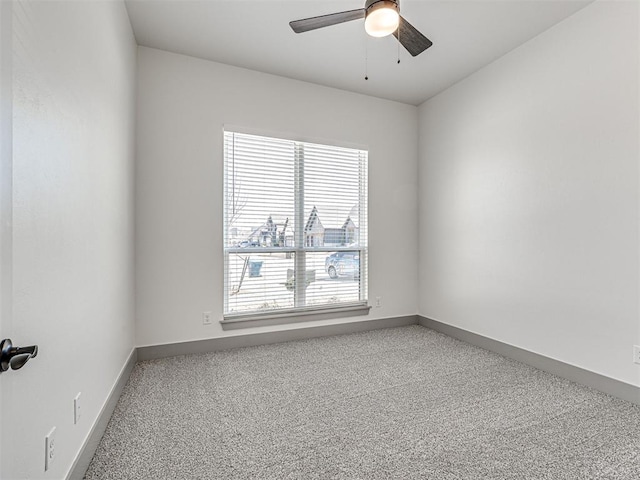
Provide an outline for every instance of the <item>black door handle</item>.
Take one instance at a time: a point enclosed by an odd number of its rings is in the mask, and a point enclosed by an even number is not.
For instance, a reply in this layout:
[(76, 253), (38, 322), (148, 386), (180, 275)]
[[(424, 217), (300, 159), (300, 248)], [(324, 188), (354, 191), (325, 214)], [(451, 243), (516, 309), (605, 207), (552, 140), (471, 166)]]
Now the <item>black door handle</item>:
[(25, 347), (14, 347), (10, 339), (4, 339), (0, 344), (0, 372), (6, 371), (10, 368), (14, 370), (17, 370), (23, 367), (28, 360), (37, 356), (38, 350), (38, 346), (36, 345)]

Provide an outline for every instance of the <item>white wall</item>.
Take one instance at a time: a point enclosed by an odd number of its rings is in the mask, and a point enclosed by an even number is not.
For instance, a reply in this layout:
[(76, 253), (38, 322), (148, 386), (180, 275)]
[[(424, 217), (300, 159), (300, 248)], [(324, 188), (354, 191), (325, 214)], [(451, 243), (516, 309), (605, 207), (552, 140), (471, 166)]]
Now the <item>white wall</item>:
[[(323, 141), (358, 144), (369, 146), (369, 236), (370, 240), (369, 297), (383, 296), (383, 308), (372, 309), (367, 319), (416, 314), (417, 198), (417, 107), (400, 104), (152, 49), (140, 47), (138, 51), (138, 140), (136, 180), (136, 339), (139, 346), (262, 331), (306, 327), (317, 322), (225, 332), (218, 323), (223, 311), (222, 201), (222, 124), (231, 124), (277, 134), (282, 133)], [(202, 311), (214, 311), (214, 325), (202, 326)], [(393, 236), (402, 231), (404, 239), (399, 242)]]
[[(12, 43), (12, 6), (10, 2), (0, 2), (0, 339), (10, 338), (11, 330), (12, 277), (11, 272), (11, 245), (12, 177), (11, 173), (12, 161), (12, 77), (11, 73), (12, 55), (11, 47)], [(3, 438), (8, 437), (7, 430), (4, 426), (3, 415), (3, 406), (11, 387), (11, 378), (6, 375), (0, 375), (0, 479), (3, 471)]]
[(419, 107), (419, 168), (420, 266), (419, 311), (422, 315), (639, 386), (640, 367), (632, 363), (632, 344), (640, 344), (640, 320), (638, 314), (638, 256), (639, 64), (638, 3), (634, 2), (596, 2)]
[[(13, 340), (22, 344), (32, 342), (40, 345), (39, 355), (20, 371), (5, 374), (13, 379), (8, 405), (3, 402), (3, 479), (64, 478), (134, 346), (133, 312), (133, 195), (135, 104), (135, 65), (136, 47), (124, 5), (120, 2), (64, 2), (16, 2), (13, 6), (13, 150)], [(44, 437), (53, 426), (57, 426), (56, 460), (50, 471), (44, 474)], [(78, 425), (73, 425), (73, 397), (82, 391), (83, 417)]]

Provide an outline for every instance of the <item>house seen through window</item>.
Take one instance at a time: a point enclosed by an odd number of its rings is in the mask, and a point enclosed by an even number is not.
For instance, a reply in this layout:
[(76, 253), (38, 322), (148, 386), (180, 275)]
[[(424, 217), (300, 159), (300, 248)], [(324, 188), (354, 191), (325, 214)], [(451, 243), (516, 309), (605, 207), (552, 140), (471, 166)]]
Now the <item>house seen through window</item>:
[(366, 304), (367, 236), (367, 151), (224, 131), (224, 192), (225, 319), (251, 314), (322, 310)]

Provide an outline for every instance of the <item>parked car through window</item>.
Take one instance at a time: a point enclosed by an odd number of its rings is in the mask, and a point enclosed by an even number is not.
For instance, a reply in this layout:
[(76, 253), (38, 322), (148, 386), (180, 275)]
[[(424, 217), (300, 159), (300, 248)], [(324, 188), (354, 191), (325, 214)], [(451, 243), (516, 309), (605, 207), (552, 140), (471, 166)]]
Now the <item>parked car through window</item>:
[(330, 278), (334, 279), (340, 276), (345, 276), (359, 278), (360, 274), (360, 263), (359, 261), (360, 257), (359, 252), (337, 252), (325, 258), (325, 269)]

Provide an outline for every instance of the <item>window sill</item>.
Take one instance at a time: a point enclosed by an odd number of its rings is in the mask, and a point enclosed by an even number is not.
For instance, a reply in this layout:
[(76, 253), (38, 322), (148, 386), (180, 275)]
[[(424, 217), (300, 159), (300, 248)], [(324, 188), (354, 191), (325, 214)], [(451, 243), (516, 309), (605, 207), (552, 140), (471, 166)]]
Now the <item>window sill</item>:
[(224, 319), (220, 321), (223, 330), (230, 330), (246, 328), (267, 326), (301, 322), (322, 320), (367, 315), (372, 307), (365, 303), (339, 307), (293, 311), (273, 312), (261, 314), (257, 313), (232, 315), (228, 315)]

